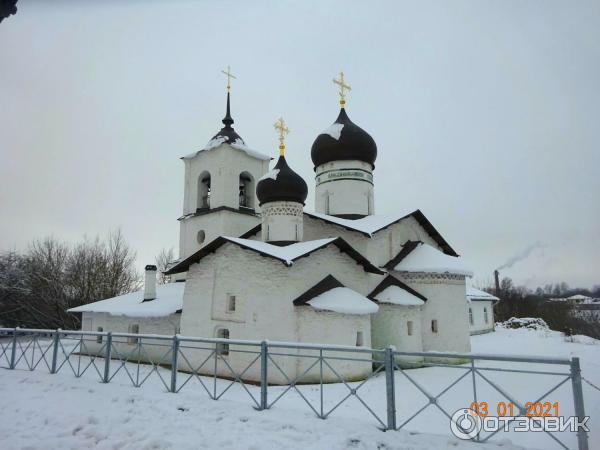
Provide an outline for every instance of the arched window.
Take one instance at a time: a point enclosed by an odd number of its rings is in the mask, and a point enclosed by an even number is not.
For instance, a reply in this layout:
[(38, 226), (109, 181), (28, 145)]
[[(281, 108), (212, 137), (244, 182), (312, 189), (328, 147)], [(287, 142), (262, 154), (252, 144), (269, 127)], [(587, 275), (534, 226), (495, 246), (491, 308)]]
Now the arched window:
[(211, 184), (211, 177), (210, 173), (205, 171), (199, 176), (198, 181), (198, 186), (197, 209), (206, 209), (210, 208)]
[(473, 312), (472, 308), (469, 308), (469, 319), (470, 325), (473, 325), (474, 323)]
[(242, 172), (239, 176), (239, 206), (247, 208), (254, 208), (254, 194), (255, 190), (254, 181), (253, 177), (247, 172)]

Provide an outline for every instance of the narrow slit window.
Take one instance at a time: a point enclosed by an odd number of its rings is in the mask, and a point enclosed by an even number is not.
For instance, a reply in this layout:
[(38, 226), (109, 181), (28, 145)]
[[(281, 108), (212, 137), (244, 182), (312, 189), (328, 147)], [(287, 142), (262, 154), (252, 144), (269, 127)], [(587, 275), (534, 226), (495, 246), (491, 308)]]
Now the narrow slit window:
[(413, 321), (407, 321), (407, 332), (408, 336), (412, 336), (413, 334)]
[(473, 325), (474, 323), (473, 311), (472, 308), (469, 308), (469, 319), (470, 325)]
[[(98, 335), (96, 339), (97, 343), (102, 343), (103, 341), (103, 337), (102, 335)], [(98, 327), (97, 330), (99, 332), (103, 332), (103, 327)]]
[(358, 331), (356, 335), (356, 346), (359, 347), (364, 346), (363, 333), (362, 331)]
[(227, 300), (227, 307), (226, 311), (230, 313), (235, 312), (236, 308), (236, 296), (234, 295), (228, 295)]
[[(131, 334), (139, 334), (139, 324), (131, 324), (130, 323), (128, 332)], [(138, 344), (140, 338), (136, 337), (128, 337), (128, 343), (131, 344)]]
[(488, 314), (488, 310), (486, 306), (484, 309), (484, 321), (487, 325), (489, 320)]
[[(218, 343), (216, 349), (217, 356), (218, 355), (225, 356), (229, 355), (229, 344), (225, 343)], [(217, 338), (225, 339), (229, 339), (230, 335), (229, 330), (227, 329), (221, 329), (217, 330)]]
[(435, 319), (431, 321), (431, 331), (434, 333), (438, 333), (438, 321)]

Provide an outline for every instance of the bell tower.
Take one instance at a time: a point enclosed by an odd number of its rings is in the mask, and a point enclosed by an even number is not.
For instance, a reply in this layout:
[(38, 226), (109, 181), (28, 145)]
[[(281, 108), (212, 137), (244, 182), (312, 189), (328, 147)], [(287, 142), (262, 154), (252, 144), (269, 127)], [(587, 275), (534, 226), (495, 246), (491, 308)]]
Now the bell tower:
[(247, 147), (244, 141), (233, 128), (234, 121), (231, 115), (231, 79), (235, 79), (229, 68), (223, 72), (228, 78), (227, 88), (226, 111), (221, 130), (201, 149), (181, 158), (185, 165), (185, 175), (183, 213), (179, 219), (180, 231), (179, 259), (186, 258), (217, 237), (223, 235), (238, 236), (260, 223), (258, 201), (255, 194), (256, 181), (268, 171), (269, 162), (272, 158)]

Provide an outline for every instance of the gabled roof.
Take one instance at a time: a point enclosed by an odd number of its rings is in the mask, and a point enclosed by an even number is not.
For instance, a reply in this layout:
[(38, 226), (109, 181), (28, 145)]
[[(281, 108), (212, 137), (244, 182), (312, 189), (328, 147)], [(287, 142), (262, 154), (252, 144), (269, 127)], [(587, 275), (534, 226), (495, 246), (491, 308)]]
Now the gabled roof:
[(259, 241), (240, 238), (222, 236), (215, 239), (195, 253), (165, 272), (165, 274), (173, 274), (187, 271), (191, 265), (198, 262), (206, 256), (214, 252), (223, 245), (227, 243), (231, 243), (237, 245), (242, 248), (256, 252), (262, 256), (268, 257), (279, 260), (288, 267), (292, 266), (294, 261), (300, 258), (308, 256), (315, 251), (326, 247), (330, 245), (334, 245), (353, 259), (359, 264), (363, 266), (364, 270), (371, 273), (380, 274), (385, 274), (358, 252), (349, 244), (341, 238), (330, 238), (296, 243), (285, 246), (279, 246)]
[(433, 247), (420, 241), (407, 241), (403, 246), (402, 250), (394, 258), (384, 265), (385, 268), (399, 272), (453, 274), (471, 277), (473, 275), (472, 271), (465, 267), (461, 258), (445, 254)]
[(308, 301), (321, 294), (336, 287), (341, 287), (345, 286), (334, 277), (330, 274), (322, 280), (302, 294), (293, 301), (294, 306), (299, 306), (307, 303)]
[(368, 237), (373, 237), (374, 234), (385, 229), (390, 226), (410, 217), (414, 218), (440, 247), (444, 253), (454, 256), (458, 255), (419, 209), (407, 214), (377, 215), (372, 215), (357, 219), (345, 219), (325, 214), (305, 211), (304, 214), (311, 218), (321, 220), (336, 225), (340, 226), (345, 229), (358, 232)]
[(181, 312), (183, 303), (183, 297), (185, 286), (185, 282), (175, 282), (156, 286), (156, 298), (150, 301), (144, 301), (143, 289), (138, 291), (103, 300), (87, 304), (67, 310), (67, 312), (74, 313), (90, 312), (97, 313), (107, 313), (114, 316), (147, 317), (164, 317), (174, 313)]
[(418, 292), (396, 278), (392, 275), (388, 275), (381, 282), (368, 296), (372, 300), (377, 302), (378, 300), (376, 297), (387, 289), (391, 287), (397, 287), (405, 291), (415, 297), (423, 301), (423, 302), (427, 301), (427, 298)]
[(306, 305), (318, 310), (332, 311), (344, 314), (371, 314), (377, 312), (378, 306), (367, 298), (351, 289), (346, 287), (334, 277), (329, 275), (308, 290), (293, 301), (295, 306), (299, 306)]

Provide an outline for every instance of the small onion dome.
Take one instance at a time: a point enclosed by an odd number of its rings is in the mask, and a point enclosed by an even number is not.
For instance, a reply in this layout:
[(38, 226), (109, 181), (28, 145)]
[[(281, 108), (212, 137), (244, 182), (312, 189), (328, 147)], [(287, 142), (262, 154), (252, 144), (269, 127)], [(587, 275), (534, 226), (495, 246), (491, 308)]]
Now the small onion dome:
[(375, 142), (369, 134), (351, 121), (343, 108), (342, 108), (336, 121), (326, 130), (317, 137), (312, 146), (311, 153), (311, 157), (315, 167), (328, 162), (346, 160), (359, 160), (370, 164), (374, 169), (374, 163), (377, 156), (377, 147)]
[(300, 203), (304, 204), (308, 194), (307, 185), (303, 178), (291, 169), (288, 165), (283, 154), (273, 169), (263, 176), (256, 185), (256, 194), (259, 201), (259, 205), (270, 202), (279, 201), (287, 201)]

